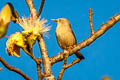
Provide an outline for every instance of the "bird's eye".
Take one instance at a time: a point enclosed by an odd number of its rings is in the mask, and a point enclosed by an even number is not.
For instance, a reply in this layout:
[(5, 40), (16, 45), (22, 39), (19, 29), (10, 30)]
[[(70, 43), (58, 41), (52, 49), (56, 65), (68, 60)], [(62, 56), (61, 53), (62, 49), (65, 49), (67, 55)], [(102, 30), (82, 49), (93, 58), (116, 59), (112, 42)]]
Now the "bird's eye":
[(64, 23), (64, 20), (60, 19), (59, 20), (60, 23)]
[(59, 23), (60, 22), (63, 20), (59, 19)]

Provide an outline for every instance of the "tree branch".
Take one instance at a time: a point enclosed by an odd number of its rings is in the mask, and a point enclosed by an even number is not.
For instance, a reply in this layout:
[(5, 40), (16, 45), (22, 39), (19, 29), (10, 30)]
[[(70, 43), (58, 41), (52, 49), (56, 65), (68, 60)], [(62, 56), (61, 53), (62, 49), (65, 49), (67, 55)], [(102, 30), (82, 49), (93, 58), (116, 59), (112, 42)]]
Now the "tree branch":
[(67, 61), (68, 53), (63, 54), (65, 55), (64, 59), (64, 63), (60, 72), (58, 76), (58, 79), (56, 80), (61, 80), (64, 72), (66, 68), (65, 67), (67, 63)]
[(43, 65), (44, 74), (48, 76), (45, 76), (45, 79), (48, 80), (55, 80), (55, 78), (52, 73), (51, 68), (51, 63), (49, 59), (46, 47), (43, 37), (40, 35), (38, 38), (39, 45), (41, 53)]
[(36, 18), (37, 14), (36, 10), (34, 6), (33, 0), (25, 0), (29, 8), (30, 12), (32, 18)]
[(45, 0), (41, 0), (41, 3), (38, 14), (36, 15), (39, 17), (42, 11), (44, 4)]
[(33, 54), (33, 53), (28, 52), (26, 49), (27, 48), (23, 48), (24, 52), (33, 59), (36, 63), (37, 64), (41, 64), (41, 62), (42, 62), (40, 58), (37, 59)]
[(91, 35), (95, 34), (94, 33), (93, 25), (92, 20), (92, 14), (93, 16), (92, 8), (90, 8), (89, 11), (89, 20), (91, 31)]
[(24, 77), (24, 79), (28, 80), (32, 80), (32, 79), (20, 70), (16, 68), (11, 66), (12, 65), (7, 64), (7, 62), (3, 61), (5, 60), (1, 58), (3, 57), (0, 57), (0, 61), (6, 68), (19, 74), (23, 77)]
[(61, 80), (63, 75), (64, 71), (75, 64), (80, 62), (80, 59), (78, 58), (74, 60), (73, 61), (73, 62), (67, 65), (67, 59), (64, 60), (64, 63), (62, 68), (58, 76), (58, 79), (56, 80)]
[(38, 76), (38, 80), (42, 80), (43, 77), (41, 73), (41, 68), (40, 64), (37, 64), (37, 70)]
[(61, 80), (64, 72), (65, 70), (65, 64), (63, 64), (63, 66), (58, 76), (58, 79), (56, 80)]
[[(69, 57), (71, 55), (77, 51), (83, 48), (88, 46), (92, 43), (98, 38), (101, 36), (109, 29), (116, 23), (120, 20), (120, 13), (118, 13), (118, 14), (114, 16), (111, 18), (110, 17), (110, 21), (109, 19), (105, 24), (102, 24), (100, 28), (92, 35), (87, 39), (76, 45), (74, 48), (69, 50)], [(63, 60), (64, 59), (63, 55), (64, 57), (64, 53), (62, 52), (57, 55), (50, 58), (51, 64), (53, 64)]]
[(34, 53), (30, 53), (25, 49), (27, 48), (24, 48), (24, 52), (28, 53), (26, 54), (29, 55), (36, 63), (38, 76), (38, 80), (42, 80), (43, 77), (41, 73), (41, 66), (40, 66), (42, 62), (40, 58), (36, 58), (33, 54)]
[(78, 58), (74, 60), (73, 61), (73, 62), (65, 66), (65, 70), (66, 69), (74, 65), (75, 64), (80, 62), (80, 59)]

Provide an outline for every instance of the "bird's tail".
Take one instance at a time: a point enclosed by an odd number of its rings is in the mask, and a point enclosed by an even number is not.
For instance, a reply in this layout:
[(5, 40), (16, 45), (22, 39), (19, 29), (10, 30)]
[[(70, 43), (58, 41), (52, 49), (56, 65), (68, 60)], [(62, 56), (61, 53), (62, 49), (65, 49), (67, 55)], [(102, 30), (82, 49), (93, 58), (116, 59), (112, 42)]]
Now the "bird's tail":
[(85, 59), (85, 58), (78, 50), (75, 54), (77, 57), (78, 58), (81, 60)]

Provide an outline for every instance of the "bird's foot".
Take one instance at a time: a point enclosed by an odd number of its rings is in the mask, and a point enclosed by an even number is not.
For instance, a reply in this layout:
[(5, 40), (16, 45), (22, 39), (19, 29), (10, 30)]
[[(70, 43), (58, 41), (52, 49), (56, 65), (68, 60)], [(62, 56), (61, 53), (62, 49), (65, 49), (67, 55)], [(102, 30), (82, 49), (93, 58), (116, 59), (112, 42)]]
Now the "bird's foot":
[(66, 48), (69, 50), (73, 48), (73, 47), (74, 46), (70, 46)]

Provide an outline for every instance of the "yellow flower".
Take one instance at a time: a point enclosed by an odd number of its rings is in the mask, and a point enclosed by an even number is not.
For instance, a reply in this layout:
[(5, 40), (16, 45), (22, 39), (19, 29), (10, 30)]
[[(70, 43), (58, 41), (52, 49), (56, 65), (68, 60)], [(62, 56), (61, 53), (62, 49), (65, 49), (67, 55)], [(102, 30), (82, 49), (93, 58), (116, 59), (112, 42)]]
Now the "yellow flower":
[(105, 76), (101, 79), (104, 80), (111, 80), (111, 78), (107, 76)]
[(8, 53), (10, 56), (16, 55), (14, 56), (20, 57), (20, 48), (22, 48), (26, 47), (25, 43), (24, 42), (25, 39), (24, 38), (19, 32), (15, 32), (17, 33), (11, 35), (9, 39), (8, 39), (6, 44)]
[(8, 3), (2, 8), (2, 9), (0, 13), (0, 20), (3, 20), (4, 23), (7, 24), (9, 23), (12, 15), (12, 8), (13, 10), (12, 4)]
[(12, 14), (12, 10), (13, 10), (12, 4), (8, 3), (2, 8), (2, 9), (0, 13), (0, 38), (1, 38), (6, 34), (9, 22), (10, 22)]

